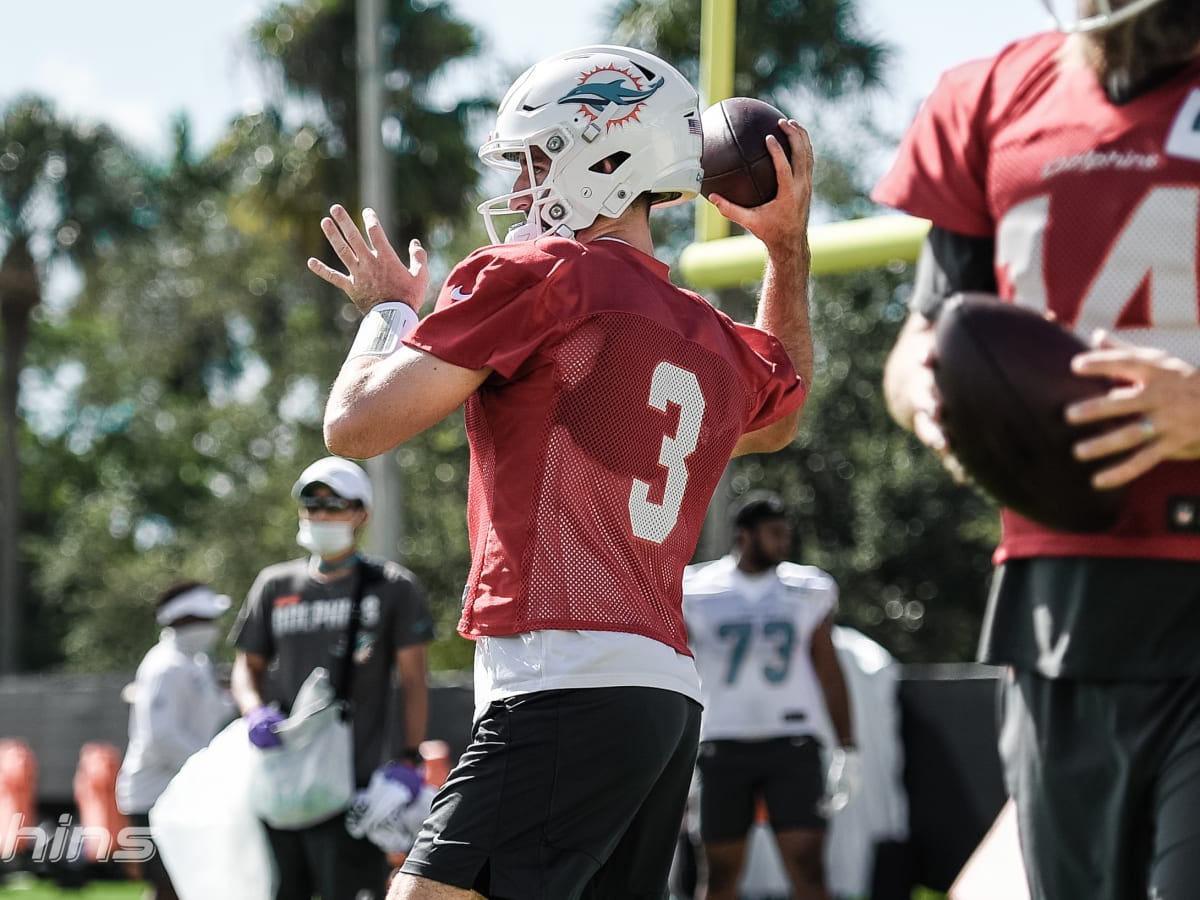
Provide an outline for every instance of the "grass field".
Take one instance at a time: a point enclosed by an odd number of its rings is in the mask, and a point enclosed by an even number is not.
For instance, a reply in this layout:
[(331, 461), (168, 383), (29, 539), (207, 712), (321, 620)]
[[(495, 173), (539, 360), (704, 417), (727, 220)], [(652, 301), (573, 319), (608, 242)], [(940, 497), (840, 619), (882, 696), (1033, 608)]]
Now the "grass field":
[(7, 880), (0, 880), (0, 898), (7, 900), (68, 900), (139, 900), (143, 893), (144, 887), (141, 882), (121, 881), (93, 881), (78, 889), (60, 888), (51, 881), (19, 878), (11, 878)]

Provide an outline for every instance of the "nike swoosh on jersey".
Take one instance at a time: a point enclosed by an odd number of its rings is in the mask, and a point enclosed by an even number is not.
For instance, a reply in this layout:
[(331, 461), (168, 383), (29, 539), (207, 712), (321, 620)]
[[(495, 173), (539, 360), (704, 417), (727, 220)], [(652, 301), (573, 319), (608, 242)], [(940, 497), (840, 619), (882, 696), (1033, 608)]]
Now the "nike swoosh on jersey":
[(471, 846), (469, 842), (465, 841), (451, 840), (444, 839), (437, 835), (433, 835), (431, 842), (434, 846)]
[(464, 292), (460, 285), (455, 285), (452, 289), (450, 295), (452, 300), (457, 301), (469, 299), (473, 294), (473, 292)]

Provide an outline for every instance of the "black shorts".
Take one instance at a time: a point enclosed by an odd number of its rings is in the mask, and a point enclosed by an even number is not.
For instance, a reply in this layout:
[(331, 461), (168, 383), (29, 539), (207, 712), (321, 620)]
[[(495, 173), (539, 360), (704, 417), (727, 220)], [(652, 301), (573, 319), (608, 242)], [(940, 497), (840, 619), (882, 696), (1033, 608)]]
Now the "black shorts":
[(810, 736), (794, 736), (755, 741), (712, 740), (703, 742), (698, 760), (699, 786), (700, 834), (705, 843), (741, 840), (747, 836), (754, 817), (756, 797), (761, 796), (765, 800), (772, 829), (778, 831), (797, 829), (825, 829), (826, 821), (821, 809), (825, 783), (820, 741)]
[[(143, 880), (148, 881), (155, 891), (155, 897), (165, 899), (177, 895), (156, 843), (150, 837), (153, 850), (151, 858), (141, 863)], [(142, 834), (151, 834), (148, 813), (133, 813), (128, 815), (129, 824), (133, 827), (146, 830)]]
[(493, 900), (643, 900), (666, 898), (668, 874), (695, 763), (701, 707), (680, 693), (649, 688), (622, 687), (535, 692), (492, 703), (476, 725), (472, 741), (442, 788), (402, 871), (463, 889), (472, 889)]
[(315, 895), (325, 900), (382, 900), (385, 895), (389, 869), (384, 852), (368, 839), (352, 837), (346, 829), (344, 813), (322, 822), (299, 830), (280, 830), (269, 826), (265, 827), (279, 879), (274, 900), (310, 900)]
[(1200, 677), (1158, 682), (1084, 682), (1046, 679), (1031, 672), (1018, 671), (1003, 682), (1001, 749), (1009, 791), (1016, 798), (1019, 829), (1033, 898), (1107, 900), (1152, 897), (1158, 900), (1179, 900), (1196, 897), (1200, 880)]

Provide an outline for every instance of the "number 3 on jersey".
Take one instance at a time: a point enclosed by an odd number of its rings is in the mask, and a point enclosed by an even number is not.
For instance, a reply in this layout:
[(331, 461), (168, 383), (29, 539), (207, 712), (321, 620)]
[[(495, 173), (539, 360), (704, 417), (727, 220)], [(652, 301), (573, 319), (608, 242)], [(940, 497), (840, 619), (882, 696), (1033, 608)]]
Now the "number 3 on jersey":
[(697, 378), (694, 373), (664, 361), (657, 365), (652, 376), (648, 401), (651, 407), (664, 412), (672, 402), (681, 409), (675, 436), (663, 435), (658, 463), (667, 470), (662, 503), (654, 503), (649, 500), (651, 484), (634, 478), (628, 504), (632, 532), (637, 537), (660, 544), (664, 542), (676, 524), (688, 481), (687, 459), (696, 449), (706, 403)]

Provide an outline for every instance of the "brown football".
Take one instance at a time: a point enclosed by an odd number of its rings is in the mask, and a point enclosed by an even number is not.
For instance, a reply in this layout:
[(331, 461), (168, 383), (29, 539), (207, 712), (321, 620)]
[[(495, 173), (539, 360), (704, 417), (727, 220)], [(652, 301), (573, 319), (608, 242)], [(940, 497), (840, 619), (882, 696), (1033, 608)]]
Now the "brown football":
[(1073, 427), (1063, 419), (1066, 405), (1108, 391), (1113, 384), (1108, 378), (1076, 376), (1070, 369), (1071, 358), (1089, 347), (1078, 335), (1031, 309), (1000, 301), (991, 295), (967, 294), (949, 299), (937, 319), (934, 376), (942, 401), (943, 426), (952, 450), (976, 484), (1004, 506), (1047, 527), (1070, 532), (1101, 532), (1112, 528), (1123, 510), (1124, 490), (1095, 490), (1090, 479), (1099, 468), (1113, 465), (1114, 458), (1084, 463), (1075, 458), (1071, 447), (1083, 437), (1113, 428), (1112, 421)]
[(779, 119), (787, 117), (771, 104), (752, 98), (736, 97), (723, 100), (711, 106), (702, 113), (703, 146), (701, 162), (704, 174), (700, 193), (707, 198), (711, 193), (716, 193), (736, 204), (745, 207), (754, 207), (772, 200), (778, 190), (774, 166), (765, 142), (767, 135), (772, 134), (779, 140), (789, 159), (791, 154), (788, 138), (778, 126)]

